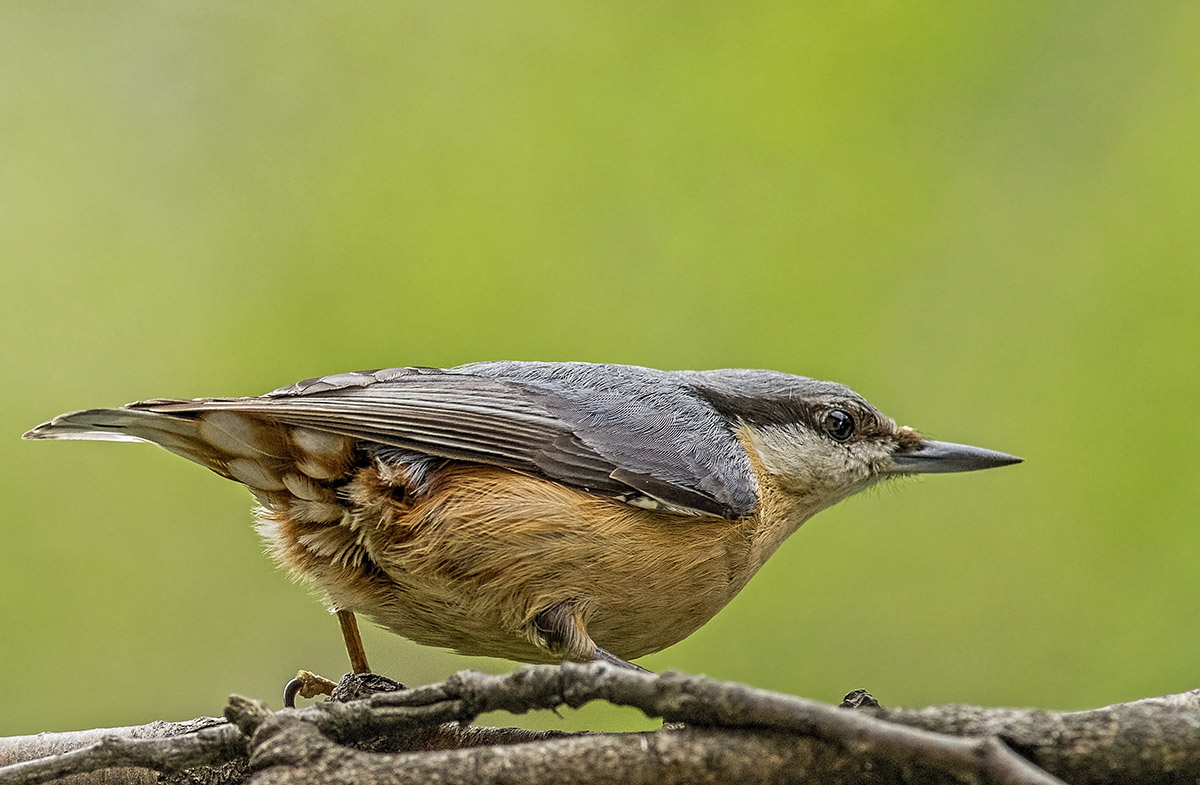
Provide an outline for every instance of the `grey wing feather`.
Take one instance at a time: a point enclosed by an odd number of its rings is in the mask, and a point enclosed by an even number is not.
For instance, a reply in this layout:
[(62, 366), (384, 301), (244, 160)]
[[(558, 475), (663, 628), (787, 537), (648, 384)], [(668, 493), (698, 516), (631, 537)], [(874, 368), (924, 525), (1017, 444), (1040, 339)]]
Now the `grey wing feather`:
[(485, 463), (535, 473), (585, 489), (626, 497), (644, 495), (663, 503), (663, 508), (736, 518), (753, 512), (758, 492), (746, 455), (726, 422), (672, 373), (632, 367), (565, 363), (510, 363), (479, 363), (448, 370), (413, 368), (352, 373), (310, 380), (256, 398), (145, 402), (129, 408), (179, 415), (221, 409), (261, 414), (287, 424), (339, 433), (369, 442), (440, 457)]
[(462, 366), (455, 371), (487, 376), (523, 386), (530, 397), (570, 425), (574, 434), (593, 452), (616, 465), (610, 476), (628, 486), (670, 505), (704, 511), (732, 518), (752, 514), (757, 504), (757, 483), (744, 448), (732, 430), (731, 422), (696, 393), (693, 374), (622, 365), (578, 363), (490, 362)]
[(480, 461), (515, 467), (535, 467), (539, 452), (559, 438), (571, 436), (568, 428), (544, 409), (525, 400), (519, 391), (489, 380), (443, 375), (414, 375), (368, 385), (356, 384), (335, 387), (322, 380), (300, 390), (277, 391), (262, 397), (234, 399), (201, 399), (193, 401), (154, 401), (130, 405), (134, 408), (178, 415), (219, 409), (264, 415), (286, 424), (340, 433), (374, 443), (450, 458)]

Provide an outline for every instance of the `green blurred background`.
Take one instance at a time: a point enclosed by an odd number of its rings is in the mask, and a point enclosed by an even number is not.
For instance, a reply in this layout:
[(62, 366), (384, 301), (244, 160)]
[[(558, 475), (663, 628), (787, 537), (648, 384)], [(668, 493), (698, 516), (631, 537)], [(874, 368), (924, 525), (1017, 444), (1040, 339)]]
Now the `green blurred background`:
[[(298, 666), (337, 676), (346, 666), (335, 621), (261, 555), (245, 490), (151, 446), (19, 442), (23, 430), (62, 411), (151, 397), (255, 394), (305, 377), (352, 369), (507, 358), (628, 362), (669, 368), (766, 367), (848, 383), (898, 419), (934, 436), (1023, 454), (1022, 467), (891, 485), (828, 510), (796, 534), (726, 610), (687, 641), (642, 661), (648, 668), (699, 672), (830, 701), (863, 686), (889, 705), (964, 702), (1074, 709), (1200, 686), (1200, 454), (1200, 363), (1200, 5), (1193, 3), (540, 4), (155, 2), (0, 5), (0, 305), (4, 382), (0, 391), (0, 734), (124, 724), (218, 713), (230, 691), (271, 700)], [(410, 683), (435, 681), (464, 666), (506, 671), (511, 662), (460, 658), (371, 629), (366, 641), (375, 668)], [(604, 708), (518, 719), (530, 727), (646, 728), (643, 717)]]

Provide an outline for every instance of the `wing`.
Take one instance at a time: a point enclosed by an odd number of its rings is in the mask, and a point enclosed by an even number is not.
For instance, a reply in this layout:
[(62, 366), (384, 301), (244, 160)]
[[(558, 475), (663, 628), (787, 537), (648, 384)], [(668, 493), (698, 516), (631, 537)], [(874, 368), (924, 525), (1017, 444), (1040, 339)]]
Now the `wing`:
[(744, 452), (725, 420), (667, 373), (623, 366), (534, 363), (487, 363), (451, 369), (407, 368), (344, 374), (305, 381), (256, 398), (142, 402), (126, 408), (178, 416), (217, 410), (253, 413), (289, 425), (346, 435), (363, 441), (439, 457), (490, 464), (541, 475), (577, 487), (622, 497), (634, 504), (733, 518), (751, 513), (757, 501), (756, 484)]

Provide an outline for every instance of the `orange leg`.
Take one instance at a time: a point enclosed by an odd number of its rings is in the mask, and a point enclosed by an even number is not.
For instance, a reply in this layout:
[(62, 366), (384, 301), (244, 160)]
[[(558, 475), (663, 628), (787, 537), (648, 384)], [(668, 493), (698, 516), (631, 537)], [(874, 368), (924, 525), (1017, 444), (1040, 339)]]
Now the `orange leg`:
[(351, 612), (342, 610), (337, 612), (338, 619), (351, 664), (352, 672), (356, 674), (371, 673), (359, 632), (355, 615)]

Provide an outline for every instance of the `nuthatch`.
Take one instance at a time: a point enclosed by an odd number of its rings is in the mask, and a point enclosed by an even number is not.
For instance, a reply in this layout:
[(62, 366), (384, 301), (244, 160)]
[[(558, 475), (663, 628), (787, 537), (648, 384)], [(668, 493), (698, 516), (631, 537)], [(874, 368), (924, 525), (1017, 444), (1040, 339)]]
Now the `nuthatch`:
[(258, 397), (155, 400), (65, 414), (24, 434), (29, 439), (84, 439), (152, 442), (249, 487), (260, 503), (257, 526), (275, 559), (301, 580), (321, 589), (340, 616), (355, 671), (367, 671), (352, 613), (365, 614), (381, 626), (422, 644), (529, 662), (602, 660), (620, 664), (676, 643), (703, 625), (735, 596), (785, 539), (815, 513), (889, 476), (968, 471), (1017, 463), (1017, 457), (979, 448), (930, 440), (896, 423), (844, 385), (764, 370), (664, 371), (633, 366), (577, 363), (482, 362), (444, 370), (416, 367), (348, 373), (307, 380)]

